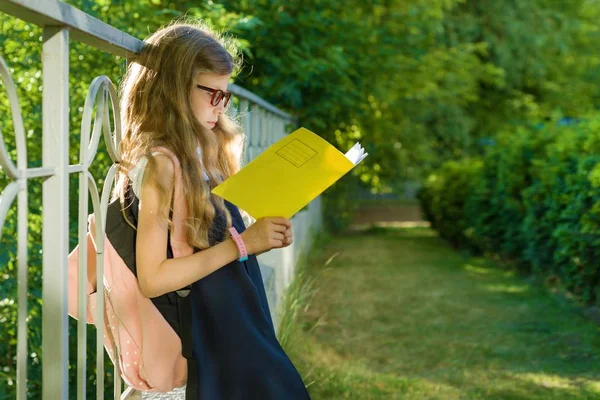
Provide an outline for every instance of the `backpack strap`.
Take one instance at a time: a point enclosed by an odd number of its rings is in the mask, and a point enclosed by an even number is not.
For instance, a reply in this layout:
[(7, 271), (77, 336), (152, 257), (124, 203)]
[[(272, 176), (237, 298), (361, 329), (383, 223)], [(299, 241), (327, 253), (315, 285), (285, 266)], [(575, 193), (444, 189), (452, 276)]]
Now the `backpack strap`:
[(188, 205), (183, 193), (182, 182), (182, 174), (180, 162), (173, 152), (164, 147), (161, 146), (152, 148), (153, 152), (159, 152), (169, 157), (173, 164), (175, 176), (174, 192), (173, 197), (173, 213), (172, 215), (173, 229), (170, 240), (174, 258), (190, 255), (194, 253), (193, 248), (187, 243), (186, 236), (187, 229), (183, 221), (189, 216)]
[[(171, 217), (173, 224), (173, 230), (169, 233), (170, 246), (167, 248), (173, 253), (168, 256), (175, 258), (190, 255), (194, 253), (194, 249), (188, 244), (186, 238), (187, 228), (183, 221), (189, 216), (189, 211), (187, 202), (183, 193), (181, 165), (177, 157), (168, 149), (164, 147), (154, 147), (151, 152), (159, 152), (169, 157), (173, 164), (175, 176), (174, 182), (173, 204)], [(188, 368), (196, 366), (193, 357), (191, 309), (191, 304), (189, 296), (191, 285), (176, 291), (177, 296), (171, 299), (176, 304), (179, 323), (179, 329), (178, 333), (182, 343), (182, 354), (188, 361)], [(188, 370), (188, 384), (190, 375), (195, 380), (196, 372)], [(192, 384), (188, 390), (194, 390)]]

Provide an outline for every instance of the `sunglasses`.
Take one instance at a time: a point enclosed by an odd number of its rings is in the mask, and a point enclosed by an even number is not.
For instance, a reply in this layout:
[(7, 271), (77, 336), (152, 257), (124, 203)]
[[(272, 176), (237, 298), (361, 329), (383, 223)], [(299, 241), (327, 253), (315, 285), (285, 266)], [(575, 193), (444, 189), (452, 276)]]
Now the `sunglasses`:
[(218, 106), (221, 101), (224, 101), (224, 107), (227, 107), (231, 97), (231, 92), (225, 92), (219, 89), (216, 89), (197, 84), (196, 83), (197, 88), (204, 90), (212, 94), (210, 104), (213, 106)]

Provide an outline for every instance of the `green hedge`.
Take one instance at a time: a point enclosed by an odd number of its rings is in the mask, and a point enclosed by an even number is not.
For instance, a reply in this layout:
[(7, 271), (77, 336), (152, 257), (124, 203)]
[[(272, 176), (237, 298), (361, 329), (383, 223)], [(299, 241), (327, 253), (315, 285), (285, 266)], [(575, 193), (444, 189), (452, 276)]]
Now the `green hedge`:
[(441, 237), (446, 238), (454, 247), (471, 247), (473, 243), (469, 226), (465, 214), (465, 200), (472, 190), (472, 182), (480, 175), (483, 165), (480, 160), (470, 159), (464, 159), (459, 161), (448, 161), (428, 177), (423, 187), (418, 194), (424, 215), (431, 223), (432, 227), (438, 231)]
[(600, 304), (600, 115), (570, 125), (550, 124), (518, 129), (510, 133), (501, 134), (480, 158), (447, 162), (429, 176), (419, 194), (424, 214), (441, 236), (447, 239), (455, 246), (481, 252), (494, 254), (532, 272), (557, 279), (560, 283), (587, 304)]

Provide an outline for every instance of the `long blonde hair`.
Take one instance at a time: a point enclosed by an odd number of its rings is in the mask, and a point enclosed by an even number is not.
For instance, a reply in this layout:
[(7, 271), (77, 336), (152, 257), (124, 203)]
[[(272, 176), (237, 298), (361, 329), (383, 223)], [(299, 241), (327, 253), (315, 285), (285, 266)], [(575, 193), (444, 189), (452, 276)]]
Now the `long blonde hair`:
[[(226, 228), (231, 227), (231, 216), (221, 198), (210, 194), (211, 189), (238, 171), (240, 167), (239, 153), (232, 146), (240, 144), (241, 128), (227, 114), (222, 114), (214, 128), (210, 130), (202, 126), (193, 113), (191, 103), (191, 91), (194, 77), (199, 73), (211, 73), (223, 76), (234, 73), (239, 68), (240, 60), (231, 41), (213, 32), (205, 25), (195, 22), (175, 22), (146, 38), (143, 50), (131, 59), (120, 87), (123, 137), (120, 145), (121, 153), (121, 166), (112, 199), (123, 198), (130, 182), (127, 173), (143, 156), (149, 159), (144, 175), (152, 177), (156, 170), (156, 161), (150, 152), (154, 146), (165, 146), (177, 156), (181, 164), (183, 194), (187, 200), (190, 218), (186, 221), (187, 240), (190, 245), (200, 249), (209, 248), (217, 238), (210, 238), (210, 228), (217, 213), (216, 206), (226, 217)], [(166, 209), (170, 188), (157, 185), (161, 198), (162, 209)], [(199, 145), (202, 153), (202, 164), (196, 152)], [(169, 224), (172, 229), (172, 222), (169, 215), (164, 215)], [(203, 171), (210, 177), (207, 183), (203, 177)], [(161, 179), (150, 179), (156, 183)]]

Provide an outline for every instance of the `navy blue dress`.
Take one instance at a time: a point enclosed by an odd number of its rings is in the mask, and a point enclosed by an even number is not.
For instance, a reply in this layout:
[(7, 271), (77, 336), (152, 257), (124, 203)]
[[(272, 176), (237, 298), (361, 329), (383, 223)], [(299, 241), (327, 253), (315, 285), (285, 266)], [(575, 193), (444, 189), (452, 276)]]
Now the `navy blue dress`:
[[(191, 288), (193, 354), (197, 367), (197, 400), (305, 400), (310, 398), (300, 375), (278, 342), (270, 313), (264, 286), (256, 256), (250, 255), (246, 262), (234, 261), (193, 284)], [(223, 214), (219, 212), (211, 229), (211, 245), (222, 241), (224, 237), (225, 221)], [(241, 233), (245, 230), (245, 225), (237, 207), (226, 201), (226, 205), (232, 217), (233, 226)]]

